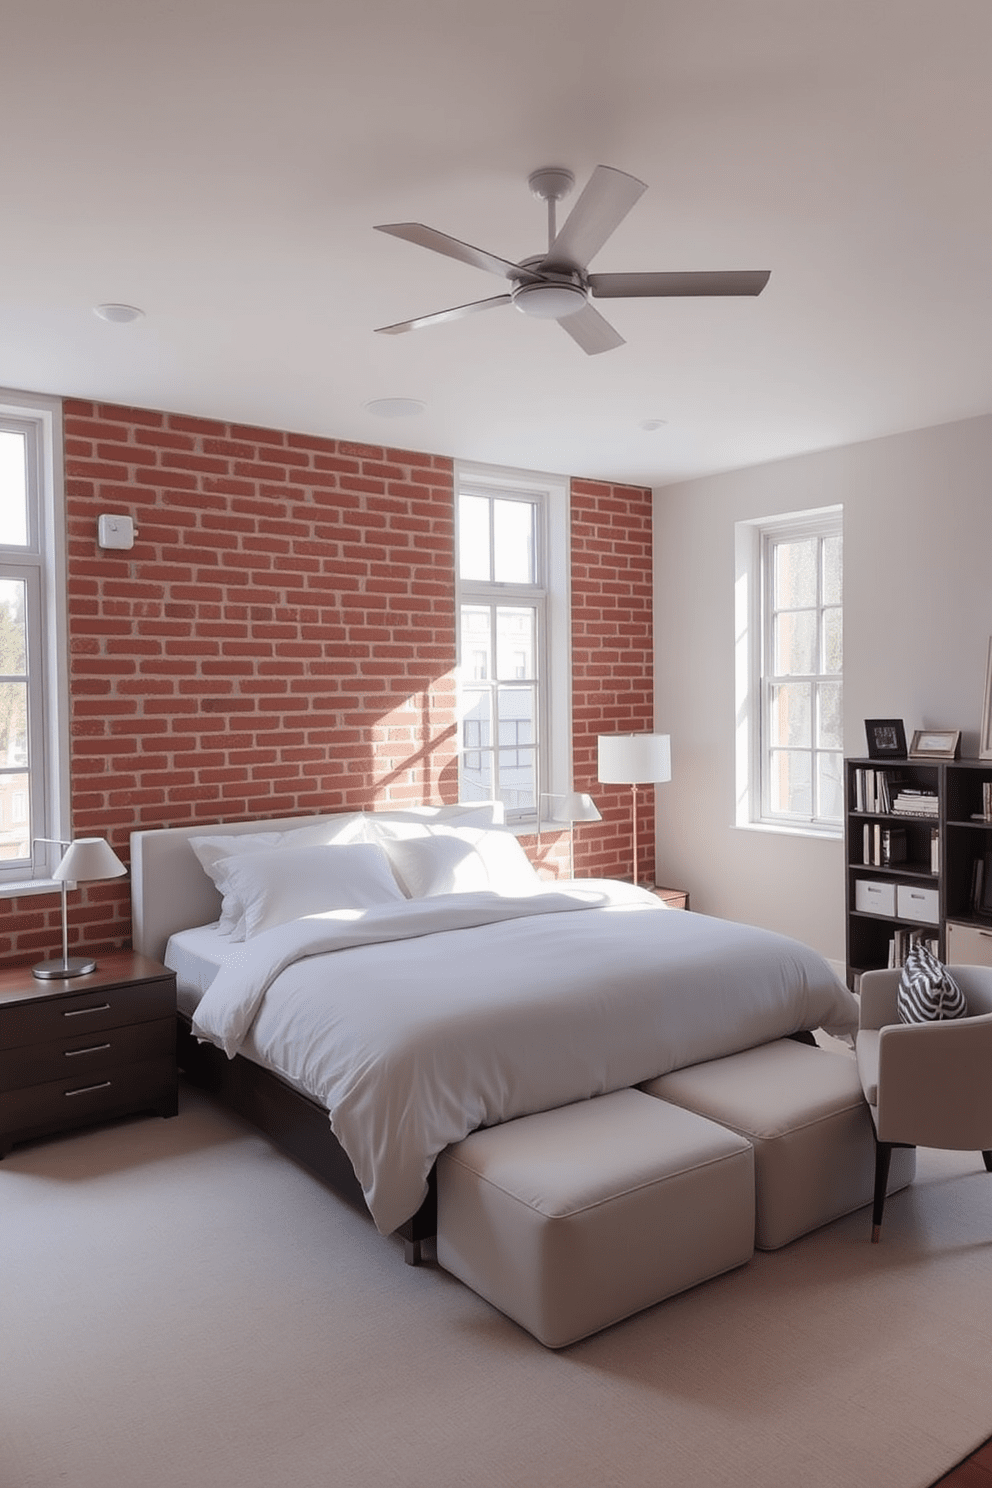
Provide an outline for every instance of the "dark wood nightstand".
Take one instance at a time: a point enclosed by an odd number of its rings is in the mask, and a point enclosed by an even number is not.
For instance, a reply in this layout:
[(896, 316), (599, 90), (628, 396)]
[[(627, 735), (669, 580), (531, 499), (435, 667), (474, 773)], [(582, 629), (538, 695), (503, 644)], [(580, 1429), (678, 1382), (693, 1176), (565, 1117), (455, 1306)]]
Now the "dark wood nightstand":
[(689, 910), (689, 892), (681, 889), (651, 885), (649, 890), (665, 902), (670, 908)]
[(176, 1056), (176, 983), (174, 974), (155, 961), (127, 951), (100, 955), (95, 972), (59, 980), (36, 980), (29, 967), (0, 971), (0, 1158), (15, 1144), (122, 1115), (152, 1110), (164, 1117), (178, 1114), (178, 1090)]

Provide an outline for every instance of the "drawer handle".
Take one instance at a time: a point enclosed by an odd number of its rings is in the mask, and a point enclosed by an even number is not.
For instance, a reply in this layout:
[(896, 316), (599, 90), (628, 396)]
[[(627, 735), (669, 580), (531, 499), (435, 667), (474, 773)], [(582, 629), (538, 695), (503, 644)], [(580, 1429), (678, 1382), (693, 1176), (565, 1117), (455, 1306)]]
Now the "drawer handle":
[(107, 1080), (96, 1084), (63, 1092), (66, 1097), (71, 1097), (93, 1092), (102, 1089), (111, 1087), (111, 1080)]
[(80, 1009), (63, 1010), (63, 1016), (67, 1018), (77, 1016), (103, 1011), (110, 1010), (110, 1003), (105, 1003), (100, 1005), (96, 1005)]
[(76, 1050), (67, 1050), (63, 1051), (65, 1057), (70, 1058), (90, 1054), (107, 1050), (111, 1048), (111, 1044), (107, 1042), (95, 1046), (91, 1046)]

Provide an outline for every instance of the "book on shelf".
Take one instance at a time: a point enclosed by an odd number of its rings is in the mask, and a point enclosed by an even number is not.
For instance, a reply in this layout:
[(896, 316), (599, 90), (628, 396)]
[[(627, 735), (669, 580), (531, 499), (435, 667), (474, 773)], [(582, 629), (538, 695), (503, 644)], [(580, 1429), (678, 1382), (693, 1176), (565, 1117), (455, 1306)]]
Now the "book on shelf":
[(940, 869), (940, 848), (939, 833), (938, 829), (932, 828), (930, 834), (930, 871), (934, 876), (939, 875)]
[(892, 805), (893, 812), (897, 814), (935, 816), (939, 815), (939, 801), (936, 792), (920, 788), (902, 786)]
[(896, 792), (902, 788), (905, 778), (902, 773), (868, 767), (856, 767), (854, 774), (854, 785), (855, 807), (857, 811), (872, 814), (887, 814), (891, 812)]
[(908, 855), (908, 841), (906, 829), (898, 827), (885, 827), (879, 822), (863, 824), (863, 861), (866, 866), (886, 867), (907, 861)]
[(992, 915), (992, 852), (988, 852), (973, 861), (971, 902), (973, 914), (985, 917)]
[(903, 966), (910, 950), (917, 945), (922, 945), (936, 957), (938, 953), (939, 938), (919, 929), (900, 929), (895, 931), (889, 942), (888, 951), (888, 968), (897, 968)]

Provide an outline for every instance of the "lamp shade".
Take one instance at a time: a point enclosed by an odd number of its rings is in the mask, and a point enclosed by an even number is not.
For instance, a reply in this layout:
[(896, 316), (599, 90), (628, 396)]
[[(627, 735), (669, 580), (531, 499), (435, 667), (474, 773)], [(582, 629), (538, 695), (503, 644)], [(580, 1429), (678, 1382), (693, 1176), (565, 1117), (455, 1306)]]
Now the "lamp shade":
[(571, 823), (586, 821), (597, 821), (602, 819), (601, 814), (591, 797), (587, 793), (571, 792), (561, 798), (556, 811), (556, 820)]
[(103, 837), (77, 838), (71, 842), (52, 876), (54, 880), (71, 883), (108, 879), (120, 876), (128, 871)]
[(601, 783), (636, 784), (660, 783), (671, 780), (671, 743), (669, 735), (640, 733), (632, 734), (600, 735), (598, 739), (598, 778)]

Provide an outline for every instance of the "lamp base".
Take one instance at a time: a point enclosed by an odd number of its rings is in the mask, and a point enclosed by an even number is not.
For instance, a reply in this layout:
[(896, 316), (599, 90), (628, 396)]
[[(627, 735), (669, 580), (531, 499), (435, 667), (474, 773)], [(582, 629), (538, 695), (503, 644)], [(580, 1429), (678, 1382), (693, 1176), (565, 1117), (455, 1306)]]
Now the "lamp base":
[(37, 963), (32, 969), (33, 976), (40, 979), (65, 979), (89, 973), (95, 970), (97, 961), (84, 957), (69, 957)]

